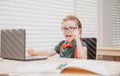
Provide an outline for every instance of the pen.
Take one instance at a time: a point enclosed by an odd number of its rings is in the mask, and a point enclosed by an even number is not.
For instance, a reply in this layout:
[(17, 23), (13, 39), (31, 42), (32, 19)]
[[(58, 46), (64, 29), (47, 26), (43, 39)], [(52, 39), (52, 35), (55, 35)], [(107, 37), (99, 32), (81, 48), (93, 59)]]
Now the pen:
[(67, 65), (67, 63), (63, 64), (61, 64), (55, 69), (61, 69)]

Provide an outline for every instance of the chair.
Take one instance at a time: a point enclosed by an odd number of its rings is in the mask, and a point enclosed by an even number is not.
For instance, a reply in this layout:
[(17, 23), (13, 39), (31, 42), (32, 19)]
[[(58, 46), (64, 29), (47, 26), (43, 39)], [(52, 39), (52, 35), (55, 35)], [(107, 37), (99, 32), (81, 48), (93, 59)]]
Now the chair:
[(96, 38), (81, 38), (82, 40), (83, 41), (87, 43), (87, 51), (88, 49), (87, 54), (87, 59), (96, 59), (96, 54), (97, 42)]

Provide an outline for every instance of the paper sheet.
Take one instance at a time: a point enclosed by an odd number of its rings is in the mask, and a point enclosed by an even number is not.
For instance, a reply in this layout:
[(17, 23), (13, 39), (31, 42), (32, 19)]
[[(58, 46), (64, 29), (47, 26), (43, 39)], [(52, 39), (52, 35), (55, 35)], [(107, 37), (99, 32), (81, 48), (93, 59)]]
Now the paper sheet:
[(42, 63), (31, 63), (26, 66), (20, 67), (15, 69), (10, 72), (13, 73), (47, 73), (45, 72), (54, 73), (59, 73), (60, 71), (61, 70), (57, 69), (58, 66), (62, 64), (65, 64), (63, 63), (59, 63), (55, 62), (57, 63), (44, 63), (46, 64)]

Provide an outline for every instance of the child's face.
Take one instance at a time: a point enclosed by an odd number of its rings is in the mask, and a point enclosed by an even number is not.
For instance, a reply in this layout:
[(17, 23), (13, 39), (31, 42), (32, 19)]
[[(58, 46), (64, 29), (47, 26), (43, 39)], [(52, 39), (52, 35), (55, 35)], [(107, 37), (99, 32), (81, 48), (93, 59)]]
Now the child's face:
[(77, 34), (75, 33), (79, 33), (80, 30), (76, 24), (75, 21), (69, 21), (71, 20), (64, 22), (63, 23), (61, 28), (65, 38), (68, 42), (71, 42), (74, 38), (75, 40), (75, 38)]

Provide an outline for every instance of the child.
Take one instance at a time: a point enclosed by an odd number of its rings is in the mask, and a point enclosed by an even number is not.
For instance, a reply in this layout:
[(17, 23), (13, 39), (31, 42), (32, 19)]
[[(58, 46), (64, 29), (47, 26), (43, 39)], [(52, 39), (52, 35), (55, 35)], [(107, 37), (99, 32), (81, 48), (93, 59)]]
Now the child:
[(28, 50), (28, 54), (30, 54), (32, 56), (39, 56), (37, 55), (44, 56), (52, 56), (58, 54), (61, 56), (59, 57), (74, 58), (87, 59), (87, 44), (80, 39), (81, 37), (82, 31), (82, 27), (80, 22), (78, 18), (74, 16), (70, 15), (66, 16), (63, 20), (61, 25), (61, 29), (65, 38), (65, 40), (60, 41), (55, 47), (54, 49), (48, 52), (46, 51), (40, 52), (36, 52), (32, 49)]

